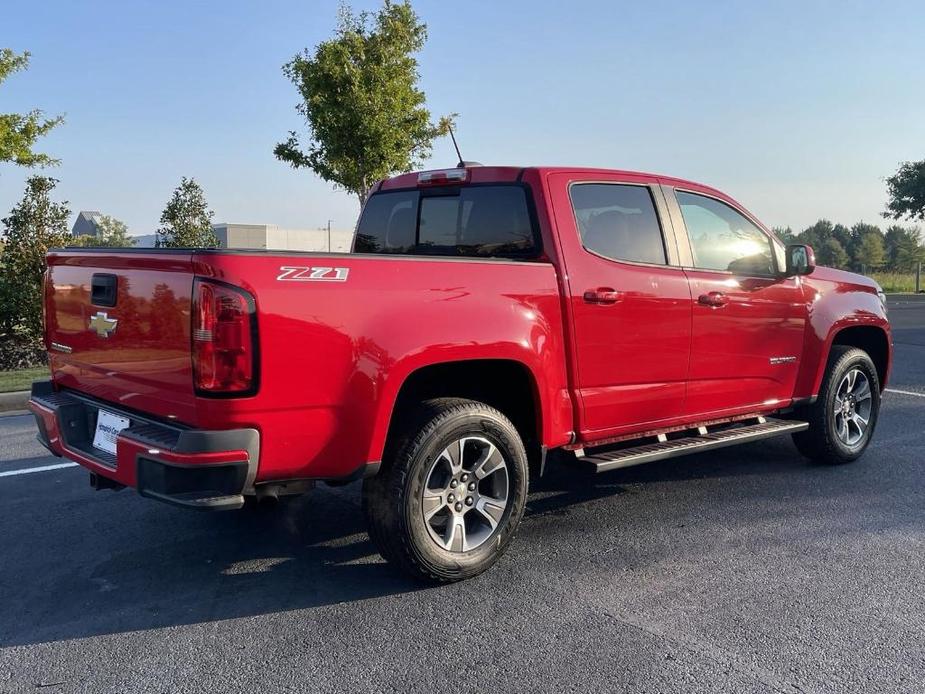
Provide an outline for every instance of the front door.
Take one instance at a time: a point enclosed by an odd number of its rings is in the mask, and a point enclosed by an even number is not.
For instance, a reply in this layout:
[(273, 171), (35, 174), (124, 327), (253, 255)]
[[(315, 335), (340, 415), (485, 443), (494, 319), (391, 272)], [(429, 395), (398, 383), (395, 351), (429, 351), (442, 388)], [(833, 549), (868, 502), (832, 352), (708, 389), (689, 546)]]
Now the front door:
[(688, 281), (682, 269), (669, 264), (677, 255), (660, 188), (641, 176), (599, 174), (592, 180), (581, 180), (567, 174), (555, 174), (549, 180), (567, 275), (566, 291), (571, 315), (574, 347), (573, 376), (580, 402), (578, 428), (583, 442), (660, 427), (683, 414), (690, 349), (692, 311)]
[(751, 412), (771, 410), (789, 403), (792, 397), (802, 349), (807, 312), (801, 278), (784, 278), (778, 268), (781, 258), (771, 237), (727, 201), (699, 193), (677, 190), (674, 193), (690, 245), (690, 257), (687, 270), (692, 298), (693, 324), (690, 372), (685, 411), (687, 418), (701, 420)]

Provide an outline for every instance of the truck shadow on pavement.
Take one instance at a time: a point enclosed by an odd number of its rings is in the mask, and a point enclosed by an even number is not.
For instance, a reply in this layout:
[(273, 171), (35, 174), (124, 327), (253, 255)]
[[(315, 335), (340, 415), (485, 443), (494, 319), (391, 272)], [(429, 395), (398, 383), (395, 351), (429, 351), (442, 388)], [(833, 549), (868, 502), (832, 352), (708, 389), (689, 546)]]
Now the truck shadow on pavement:
[(800, 455), (787, 438), (767, 441), (688, 456), (596, 474), (577, 462), (557, 462), (552, 460), (546, 474), (540, 479), (531, 484), (531, 496), (527, 508), (527, 516), (564, 513), (579, 504), (630, 492), (635, 486), (663, 482), (774, 474), (786, 474), (814, 466)]
[[(0, 584), (6, 597), (4, 618), (0, 623), (0, 646), (22, 645), (302, 610), (320, 606), (399, 595), (429, 588), (402, 576), (380, 559), (367, 535), (359, 504), (359, 486), (317, 489), (304, 497), (284, 502), (275, 509), (201, 515), (140, 499), (129, 491), (97, 493), (85, 489), (81, 471), (68, 470), (66, 497), (55, 517), (38, 508), (19, 521), (17, 533), (31, 545), (7, 544)], [(595, 476), (557, 464), (532, 485), (526, 520), (549, 514), (568, 514), (584, 502), (618, 496), (634, 486), (684, 479), (784, 473), (806, 465), (787, 442), (665, 462)], [(553, 526), (553, 533), (570, 533), (567, 520)]]

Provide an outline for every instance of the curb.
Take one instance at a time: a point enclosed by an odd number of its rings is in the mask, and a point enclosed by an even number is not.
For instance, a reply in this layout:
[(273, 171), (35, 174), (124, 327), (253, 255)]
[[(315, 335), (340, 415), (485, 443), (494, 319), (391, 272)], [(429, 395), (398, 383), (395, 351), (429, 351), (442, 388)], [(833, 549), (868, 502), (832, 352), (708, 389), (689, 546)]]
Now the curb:
[(26, 410), (28, 401), (31, 395), (31, 391), (16, 391), (18, 392), (0, 393), (0, 412), (4, 412), (12, 410)]

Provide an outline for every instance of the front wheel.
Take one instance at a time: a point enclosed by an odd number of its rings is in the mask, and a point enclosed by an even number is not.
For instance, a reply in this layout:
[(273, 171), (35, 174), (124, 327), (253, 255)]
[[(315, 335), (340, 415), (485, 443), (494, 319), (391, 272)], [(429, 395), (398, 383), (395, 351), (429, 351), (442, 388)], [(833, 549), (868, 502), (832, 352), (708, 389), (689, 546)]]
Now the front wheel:
[(527, 457), (518, 431), (502, 413), (482, 403), (458, 399), (437, 399), (422, 404), (391, 449), (381, 473), (364, 481), (363, 504), (370, 535), (384, 557), (415, 577), (438, 582), (450, 582), (471, 577), (489, 568), (502, 555), (522, 518), (527, 494), (528, 474)]
[(809, 430), (794, 435), (793, 440), (802, 454), (816, 461), (831, 464), (841, 464), (856, 460), (866, 449), (870, 442), (878, 420), (880, 405), (880, 389), (877, 371), (869, 355), (860, 349), (839, 345), (833, 346), (824, 380), (817, 401), (798, 411), (796, 416), (803, 416), (810, 424)]

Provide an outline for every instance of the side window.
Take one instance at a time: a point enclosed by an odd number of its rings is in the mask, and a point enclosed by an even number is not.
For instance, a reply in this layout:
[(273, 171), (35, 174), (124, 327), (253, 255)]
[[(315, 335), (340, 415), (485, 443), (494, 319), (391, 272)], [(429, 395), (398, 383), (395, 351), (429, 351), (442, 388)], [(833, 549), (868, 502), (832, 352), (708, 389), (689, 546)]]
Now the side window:
[(694, 267), (705, 269), (728, 271), (743, 275), (773, 275), (776, 270), (771, 239), (745, 217), (728, 205), (709, 197), (676, 190), (677, 198), (691, 242)]
[(662, 233), (650, 191), (646, 186), (619, 184), (581, 183), (570, 186), (570, 195), (583, 245), (587, 250), (610, 259), (657, 264), (667, 264)]

